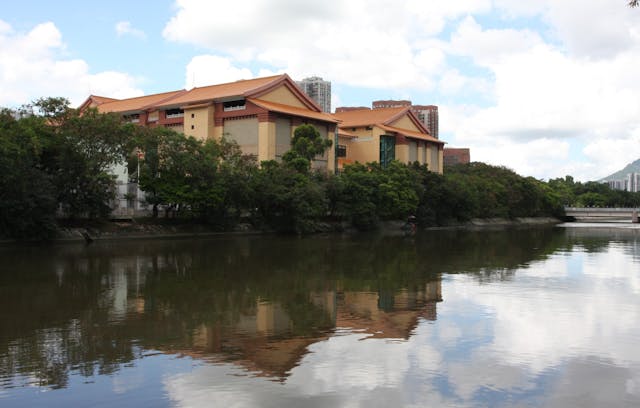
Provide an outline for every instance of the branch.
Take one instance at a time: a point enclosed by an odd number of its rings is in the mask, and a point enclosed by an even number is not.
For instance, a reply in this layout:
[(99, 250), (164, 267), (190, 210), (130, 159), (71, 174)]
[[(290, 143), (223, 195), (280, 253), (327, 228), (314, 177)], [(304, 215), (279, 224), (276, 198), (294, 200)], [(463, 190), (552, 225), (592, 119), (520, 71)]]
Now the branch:
[(640, 0), (629, 0), (628, 5), (631, 7), (638, 7), (640, 4)]

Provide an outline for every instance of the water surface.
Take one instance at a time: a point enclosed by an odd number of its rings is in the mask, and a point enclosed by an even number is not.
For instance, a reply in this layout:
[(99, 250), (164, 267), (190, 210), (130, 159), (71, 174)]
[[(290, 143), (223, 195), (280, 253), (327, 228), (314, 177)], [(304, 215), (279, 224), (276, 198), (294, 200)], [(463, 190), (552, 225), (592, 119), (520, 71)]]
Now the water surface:
[(90, 245), (18, 246), (0, 247), (0, 406), (217, 406), (228, 407), (343, 406), (632, 407), (640, 405), (640, 229), (573, 228), (496, 231), (435, 231), (412, 237), (357, 236), (285, 237), (235, 237), (154, 241), (100, 242)]

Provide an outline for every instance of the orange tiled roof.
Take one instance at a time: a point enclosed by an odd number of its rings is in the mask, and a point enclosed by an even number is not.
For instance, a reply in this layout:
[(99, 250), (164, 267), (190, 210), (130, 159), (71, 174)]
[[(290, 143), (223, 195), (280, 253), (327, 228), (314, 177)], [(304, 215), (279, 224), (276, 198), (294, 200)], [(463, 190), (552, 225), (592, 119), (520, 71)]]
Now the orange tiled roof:
[(119, 99), (106, 97), (95, 95), (91, 95), (90, 98), (91, 99), (97, 104), (101, 104), (109, 102), (117, 101)]
[(399, 107), (395, 108), (367, 109), (339, 112), (334, 114), (341, 122), (340, 127), (353, 127), (368, 126), (376, 124), (387, 124), (400, 116), (409, 110), (405, 107)]
[(285, 79), (286, 75), (281, 75), (245, 80), (222, 84), (194, 88), (188, 91), (176, 98), (167, 101), (157, 106), (181, 106), (213, 100), (236, 96), (248, 96), (253, 93), (258, 91), (265, 87), (277, 82)]
[(102, 113), (113, 112), (128, 112), (141, 111), (150, 108), (152, 108), (161, 103), (167, 100), (171, 100), (176, 97), (187, 92), (184, 90), (177, 90), (179, 91), (174, 91), (138, 97), (112, 101), (104, 103), (98, 106), (98, 110)]
[(258, 99), (248, 98), (247, 100), (267, 110), (286, 114), (296, 116), (320, 120), (323, 121), (337, 123), (338, 121), (334, 115), (322, 112), (317, 112), (307, 109), (266, 101)]
[(428, 134), (404, 129), (395, 127), (377, 124), (375, 126), (379, 127), (384, 130), (397, 133), (407, 137), (416, 138), (440, 144), (445, 144), (445, 142), (435, 138)]

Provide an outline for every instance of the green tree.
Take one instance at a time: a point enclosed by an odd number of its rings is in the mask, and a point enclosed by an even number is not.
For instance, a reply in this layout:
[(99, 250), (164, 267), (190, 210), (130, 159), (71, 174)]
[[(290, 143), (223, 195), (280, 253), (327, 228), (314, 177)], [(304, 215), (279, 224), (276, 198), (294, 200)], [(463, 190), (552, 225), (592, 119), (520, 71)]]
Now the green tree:
[(319, 176), (314, 176), (305, 172), (301, 172), (290, 166), (272, 161), (261, 162), (261, 167), (251, 182), (251, 188), (254, 194), (254, 222), (282, 232), (306, 233), (315, 231), (319, 221), (327, 215), (327, 206), (326, 195)]
[[(249, 156), (243, 155), (235, 142), (210, 140), (202, 141), (165, 128), (141, 129), (135, 149), (144, 152), (144, 159), (140, 163), (140, 188), (145, 191), (146, 201), (153, 206), (153, 215), (157, 218), (159, 206), (163, 206), (167, 217), (171, 214), (197, 219), (203, 222), (225, 228), (233, 226), (238, 220), (245, 209), (250, 207), (251, 195), (249, 181), (257, 169), (255, 160)], [(131, 155), (129, 160), (130, 168), (134, 168), (138, 160), (135, 155)]]
[(44, 239), (51, 238), (55, 232), (55, 221), (56, 203), (53, 183), (50, 176), (41, 168), (40, 161), (42, 149), (39, 131), (42, 127), (42, 123), (35, 118), (20, 120), (15, 120), (9, 110), (0, 110), (0, 117), (0, 183), (0, 235), (6, 238), (37, 239)]
[(324, 139), (313, 125), (307, 124), (296, 127), (291, 143), (291, 149), (283, 155), (283, 161), (289, 165), (301, 171), (309, 168), (312, 160), (319, 155), (323, 155), (326, 150), (332, 146), (332, 141), (329, 139)]
[(57, 200), (65, 214), (71, 218), (86, 216), (90, 218), (109, 216), (111, 210), (111, 203), (115, 196), (115, 177), (112, 173), (115, 166), (125, 162), (128, 141), (134, 136), (136, 129), (135, 125), (122, 123), (120, 118), (114, 114), (101, 114), (92, 108), (84, 112), (56, 110), (59, 114), (52, 116), (45, 116), (48, 129), (43, 160), (43, 165), (49, 174), (53, 175), (57, 193)]

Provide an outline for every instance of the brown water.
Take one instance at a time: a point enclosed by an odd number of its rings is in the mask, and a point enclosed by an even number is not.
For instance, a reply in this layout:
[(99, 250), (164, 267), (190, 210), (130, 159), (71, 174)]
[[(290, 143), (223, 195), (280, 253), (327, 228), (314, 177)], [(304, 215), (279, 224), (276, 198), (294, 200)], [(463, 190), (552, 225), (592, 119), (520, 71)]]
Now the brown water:
[(104, 406), (337, 407), (366, 406), (503, 407), (631, 407), (640, 406), (640, 230), (579, 228), (468, 232), (437, 231), (412, 237), (334, 236), (295, 238), (270, 236), (59, 245), (0, 247), (0, 407)]

